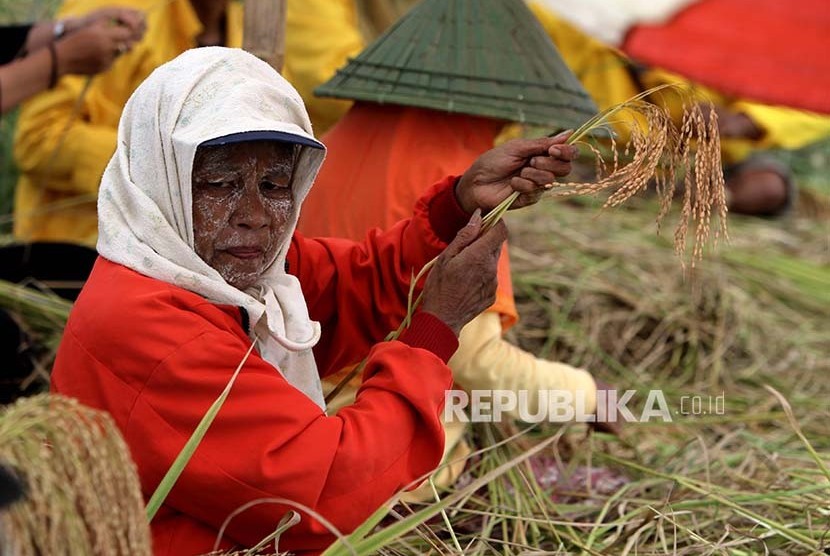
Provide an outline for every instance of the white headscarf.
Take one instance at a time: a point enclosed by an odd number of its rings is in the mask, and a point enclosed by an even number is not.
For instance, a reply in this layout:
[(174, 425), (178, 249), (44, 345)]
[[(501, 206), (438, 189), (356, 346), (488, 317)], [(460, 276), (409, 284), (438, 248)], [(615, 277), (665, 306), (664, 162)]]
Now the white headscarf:
[[(311, 350), (320, 338), (320, 324), (310, 320), (298, 279), (284, 271), (284, 263), (299, 211), (326, 153), (321, 144), (314, 140), (309, 118), (298, 92), (270, 66), (243, 50), (214, 47), (190, 50), (155, 70), (136, 90), (125, 107), (119, 124), (117, 149), (103, 176), (98, 203), (99, 227), (98, 252), (106, 258), (148, 276), (195, 292), (216, 303), (241, 306), (250, 316), (251, 336), (257, 336), (260, 355), (277, 368), (288, 381), (325, 409), (319, 376)], [(317, 143), (321, 148), (301, 147), (293, 178), (294, 213), (288, 223), (276, 258), (254, 285), (243, 292), (229, 284), (194, 252), (191, 173), (197, 147), (207, 141), (232, 134), (253, 131), (274, 131)]]

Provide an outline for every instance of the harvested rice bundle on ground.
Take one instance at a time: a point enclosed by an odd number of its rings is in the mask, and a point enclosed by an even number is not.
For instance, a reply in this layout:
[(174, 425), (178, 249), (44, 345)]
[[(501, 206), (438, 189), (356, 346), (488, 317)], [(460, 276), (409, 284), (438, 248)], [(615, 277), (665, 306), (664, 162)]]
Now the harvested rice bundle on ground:
[(0, 553), (23, 556), (43, 554), (56, 555), (104, 554), (111, 555), (151, 555), (151, 544), (137, 472), (126, 445), (110, 417), (104, 413), (85, 407), (70, 399), (55, 395), (42, 395), (21, 400), (5, 408), (0, 417), (0, 461), (15, 471), (25, 484), (25, 500), (19, 501), (0, 515)]

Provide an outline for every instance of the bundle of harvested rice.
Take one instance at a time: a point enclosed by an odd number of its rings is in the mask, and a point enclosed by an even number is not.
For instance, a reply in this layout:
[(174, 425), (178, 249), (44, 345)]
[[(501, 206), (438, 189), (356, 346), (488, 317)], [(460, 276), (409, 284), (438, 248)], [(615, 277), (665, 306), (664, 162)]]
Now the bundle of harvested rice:
[(25, 484), (25, 498), (0, 515), (0, 553), (24, 556), (44, 554), (55, 555), (103, 554), (112, 555), (151, 555), (151, 544), (137, 472), (126, 445), (110, 417), (104, 413), (83, 406), (72, 400), (56, 395), (41, 395), (21, 400), (5, 408), (0, 416), (0, 461), (14, 470)]

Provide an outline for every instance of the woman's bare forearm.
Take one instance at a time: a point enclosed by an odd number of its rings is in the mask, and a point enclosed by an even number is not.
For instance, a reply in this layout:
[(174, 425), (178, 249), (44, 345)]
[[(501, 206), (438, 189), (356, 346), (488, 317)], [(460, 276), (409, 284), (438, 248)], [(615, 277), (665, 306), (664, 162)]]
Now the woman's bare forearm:
[(53, 70), (50, 49), (42, 48), (24, 58), (15, 61), (0, 68), (0, 84), (2, 96), (0, 106), (0, 113), (5, 113), (24, 101), (49, 87)]

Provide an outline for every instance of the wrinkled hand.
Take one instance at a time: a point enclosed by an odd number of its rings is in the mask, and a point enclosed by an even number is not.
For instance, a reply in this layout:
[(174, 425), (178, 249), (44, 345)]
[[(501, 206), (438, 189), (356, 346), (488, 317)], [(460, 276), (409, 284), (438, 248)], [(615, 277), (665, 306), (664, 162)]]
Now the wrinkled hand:
[(461, 207), (471, 214), (477, 207), (486, 212), (494, 208), (515, 191), (522, 193), (511, 208), (519, 208), (537, 202), (548, 185), (554, 182), (556, 178), (568, 175), (571, 170), (571, 163), (578, 155), (578, 149), (565, 143), (573, 131), (566, 131), (554, 137), (546, 137), (535, 139), (518, 139), (509, 141), (482, 154), (463, 175), (456, 186), (456, 196)]
[(135, 42), (133, 33), (128, 27), (112, 24), (107, 20), (102, 19), (67, 35), (56, 43), (59, 75), (72, 74), (92, 75), (108, 69), (119, 55), (131, 49)]
[(468, 224), (462, 229), (439, 257), (429, 274), (424, 287), (421, 310), (431, 313), (447, 324), (457, 336), (465, 325), (494, 303), (496, 290), (496, 272), (498, 259), (502, 245), (507, 238), (507, 230), (505, 224), (500, 222), (481, 236), (482, 219), (480, 211), (476, 210)]
[[(609, 421), (601, 422), (597, 421), (590, 423), (590, 427), (595, 431), (609, 433), (619, 437), (622, 431), (622, 422), (618, 420), (613, 422)], [(609, 402), (609, 396), (605, 395), (606, 407), (604, 414), (608, 416), (616, 415), (617, 419), (620, 416), (615, 413), (614, 404)], [(615, 391), (616, 388), (599, 380), (595, 380), (597, 391)], [(599, 395), (596, 401), (600, 402)]]

